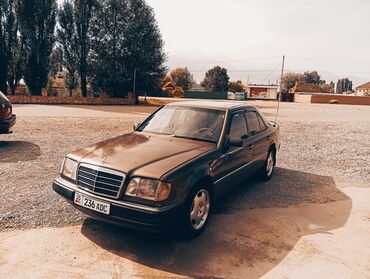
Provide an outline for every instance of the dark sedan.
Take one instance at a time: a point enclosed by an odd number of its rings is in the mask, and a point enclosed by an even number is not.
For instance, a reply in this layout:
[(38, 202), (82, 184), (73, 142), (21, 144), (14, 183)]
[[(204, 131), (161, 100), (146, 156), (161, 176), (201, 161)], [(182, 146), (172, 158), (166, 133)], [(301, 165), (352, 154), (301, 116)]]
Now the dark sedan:
[(15, 125), (16, 121), (16, 117), (12, 112), (12, 106), (10, 102), (6, 96), (1, 92), (0, 93), (0, 134), (7, 134), (11, 132), (11, 128)]
[(54, 190), (65, 198), (78, 209), (97, 219), (121, 225), (155, 231), (171, 228), (175, 228), (189, 236), (196, 236), (205, 229), (213, 206), (229, 190), (240, 185), (249, 175), (257, 175), (266, 180), (272, 177), (276, 161), (276, 155), (280, 145), (279, 126), (274, 122), (269, 122), (256, 107), (246, 103), (226, 101), (180, 101), (163, 106), (150, 116), (131, 133), (107, 140), (71, 153), (64, 160), (60, 175), (53, 183)]

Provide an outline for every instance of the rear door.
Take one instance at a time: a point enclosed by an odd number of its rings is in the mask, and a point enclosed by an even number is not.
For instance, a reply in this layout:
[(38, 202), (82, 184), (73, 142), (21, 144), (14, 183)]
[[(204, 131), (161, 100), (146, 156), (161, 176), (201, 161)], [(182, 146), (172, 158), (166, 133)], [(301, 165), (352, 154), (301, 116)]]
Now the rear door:
[(253, 150), (253, 168), (256, 170), (263, 165), (267, 157), (267, 153), (270, 145), (271, 139), (267, 130), (267, 126), (262, 119), (258, 112), (254, 110), (247, 110), (245, 114), (249, 131), (249, 134), (254, 147)]

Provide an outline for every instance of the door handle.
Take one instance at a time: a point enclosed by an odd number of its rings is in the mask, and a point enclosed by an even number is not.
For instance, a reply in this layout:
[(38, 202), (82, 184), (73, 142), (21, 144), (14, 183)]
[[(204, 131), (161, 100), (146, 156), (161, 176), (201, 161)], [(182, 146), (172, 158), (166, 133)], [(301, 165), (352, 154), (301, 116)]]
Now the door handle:
[(271, 140), (271, 137), (270, 136), (267, 136), (266, 140), (269, 140), (267, 141)]
[(251, 150), (254, 148), (254, 145), (250, 144), (249, 146), (248, 144), (248, 149)]

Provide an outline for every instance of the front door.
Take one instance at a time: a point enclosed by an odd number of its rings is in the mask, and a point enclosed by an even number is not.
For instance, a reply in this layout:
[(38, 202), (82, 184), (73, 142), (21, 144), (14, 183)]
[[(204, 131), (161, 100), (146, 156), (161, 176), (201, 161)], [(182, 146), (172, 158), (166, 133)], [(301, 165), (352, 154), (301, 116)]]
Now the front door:
[(228, 138), (231, 140), (242, 140), (242, 146), (229, 146), (228, 148), (216, 162), (218, 166), (217, 170), (215, 173), (216, 183), (215, 181), (217, 195), (224, 193), (244, 180), (248, 174), (248, 163), (253, 160), (253, 144), (251, 143), (247, 128), (244, 111), (240, 111), (232, 114), (231, 117), (231, 122), (229, 127)]

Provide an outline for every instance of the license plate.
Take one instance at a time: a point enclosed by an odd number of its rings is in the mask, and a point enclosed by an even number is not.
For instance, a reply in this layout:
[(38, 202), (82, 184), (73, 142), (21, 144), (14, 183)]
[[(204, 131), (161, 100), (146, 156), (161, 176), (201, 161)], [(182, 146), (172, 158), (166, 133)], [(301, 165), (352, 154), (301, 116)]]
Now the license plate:
[(88, 197), (76, 192), (75, 194), (74, 203), (88, 209), (108, 215), (110, 214), (110, 204)]

